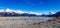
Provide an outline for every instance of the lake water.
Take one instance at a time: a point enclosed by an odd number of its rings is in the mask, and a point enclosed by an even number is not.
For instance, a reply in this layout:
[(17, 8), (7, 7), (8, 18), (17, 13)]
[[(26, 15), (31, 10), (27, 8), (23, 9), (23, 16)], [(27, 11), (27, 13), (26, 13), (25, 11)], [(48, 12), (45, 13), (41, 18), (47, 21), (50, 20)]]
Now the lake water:
[(0, 17), (0, 20), (26, 20), (24, 19), (29, 20), (46, 20), (56, 18), (54, 17)]

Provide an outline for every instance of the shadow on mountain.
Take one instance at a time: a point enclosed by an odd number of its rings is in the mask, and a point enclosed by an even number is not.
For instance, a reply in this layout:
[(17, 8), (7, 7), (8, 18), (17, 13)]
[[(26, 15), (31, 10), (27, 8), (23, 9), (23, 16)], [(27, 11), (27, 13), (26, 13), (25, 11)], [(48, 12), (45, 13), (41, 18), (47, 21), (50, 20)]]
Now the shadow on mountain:
[(38, 16), (36, 14), (32, 14), (24, 13), (21, 14), (13, 12), (12, 13), (6, 12), (0, 12), (0, 15), (7, 16), (7, 17), (14, 16), (30, 16), (28, 17), (33, 16)]
[(60, 11), (56, 13), (51, 15), (46, 15), (49, 17), (55, 17), (60, 16)]
[(3, 16), (8, 16), (6, 17), (13, 16), (30, 16), (28, 17), (33, 16), (37, 16), (41, 17), (39, 16), (46, 17), (53, 17), (60, 16), (60, 11), (54, 14), (44, 15), (46, 14), (38, 15), (34, 14), (22, 13), (21, 14), (13, 12), (9, 13), (11, 12), (0, 12), (0, 15)]

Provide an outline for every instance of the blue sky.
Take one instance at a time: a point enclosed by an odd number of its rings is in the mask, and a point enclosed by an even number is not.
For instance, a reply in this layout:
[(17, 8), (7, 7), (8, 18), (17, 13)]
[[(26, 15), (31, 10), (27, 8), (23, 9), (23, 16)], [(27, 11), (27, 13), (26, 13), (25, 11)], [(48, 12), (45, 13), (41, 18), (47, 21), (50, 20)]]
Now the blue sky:
[(30, 12), (28, 11), (39, 12), (43, 13), (50, 12), (56, 12), (60, 11), (60, 0), (0, 0), (0, 9), (4, 8), (3, 9), (9, 8), (15, 10), (20, 10), (18, 9), (25, 11)]

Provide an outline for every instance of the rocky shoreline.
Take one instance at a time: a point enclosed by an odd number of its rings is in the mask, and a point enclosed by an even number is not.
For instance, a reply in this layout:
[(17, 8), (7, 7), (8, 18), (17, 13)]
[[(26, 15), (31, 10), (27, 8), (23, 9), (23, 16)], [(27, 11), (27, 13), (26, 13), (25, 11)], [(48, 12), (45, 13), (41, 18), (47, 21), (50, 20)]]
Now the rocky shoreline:
[[(2, 24), (2, 25), (0, 25), (0, 28), (56, 28), (59, 27), (60, 24), (59, 24), (59, 19), (54, 18), (54, 19), (50, 19), (46, 21), (40, 21), (40, 20), (37, 20), (38, 19), (38, 17), (37, 18), (35, 17), (33, 18), (33, 17), (30, 18), (29, 16), (29, 19), (31, 19), (31, 20), (26, 20), (26, 19), (28, 19), (28, 17), (25, 17), (25, 20), (15, 20), (15, 17), (14, 20), (0, 20), (0, 24)], [(1, 19), (3, 19), (7, 18), (7, 17)], [(39, 19), (42, 17), (39, 17)], [(10, 18), (11, 19), (11, 18)], [(22, 19), (23, 19), (23, 18)], [(36, 19), (35, 19), (36, 18)], [(45, 18), (44, 18), (45, 19)], [(33, 19), (33, 20), (32, 20)]]

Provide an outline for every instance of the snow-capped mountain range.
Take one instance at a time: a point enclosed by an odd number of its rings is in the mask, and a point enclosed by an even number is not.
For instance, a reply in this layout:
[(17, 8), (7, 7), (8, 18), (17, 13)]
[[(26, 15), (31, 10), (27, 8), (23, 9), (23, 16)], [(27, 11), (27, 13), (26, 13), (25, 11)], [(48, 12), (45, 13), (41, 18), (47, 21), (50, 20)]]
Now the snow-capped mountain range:
[[(7, 8), (8, 9), (3, 10), (5, 9), (1, 9), (0, 12), (7, 12), (11, 13), (14, 12), (19, 14), (26, 13), (31, 14), (42, 15), (44, 13), (32, 12), (28, 12), (20, 10), (14, 10)], [(45, 15), (49, 15), (49, 13), (45, 13)], [(54, 14), (52, 11), (51, 14)]]

